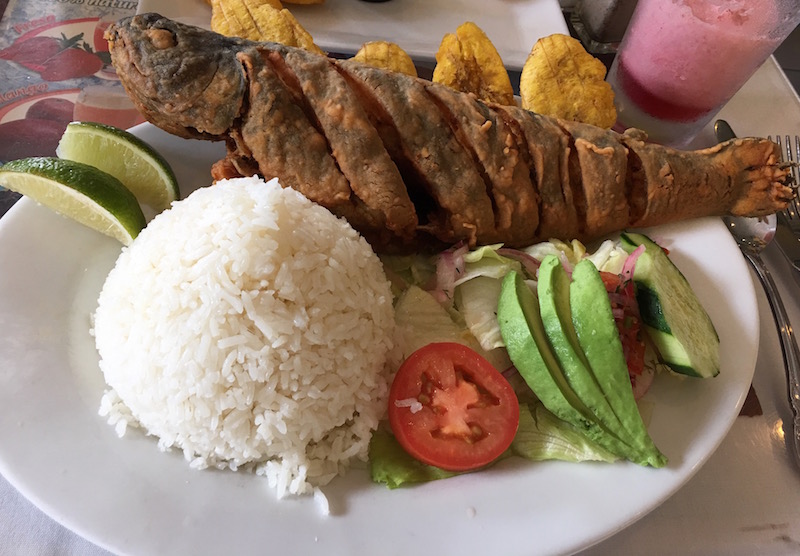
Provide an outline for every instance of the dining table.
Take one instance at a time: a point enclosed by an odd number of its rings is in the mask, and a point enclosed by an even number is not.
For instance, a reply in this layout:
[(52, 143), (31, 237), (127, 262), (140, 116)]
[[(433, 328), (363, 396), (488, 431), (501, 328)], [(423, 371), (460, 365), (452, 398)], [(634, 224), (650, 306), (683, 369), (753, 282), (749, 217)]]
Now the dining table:
[[(800, 553), (800, 471), (785, 443), (792, 417), (781, 349), (776, 328), (767, 298), (752, 273), (758, 311), (750, 317), (759, 323), (758, 352), (750, 391), (739, 415), (709, 458), (695, 469), (690, 480), (659, 506), (580, 553), (586, 556), (618, 554), (680, 555), (784, 555)], [(66, 528), (38, 508), (36, 502), (27, 499), (0, 474), (0, 555), (54, 555), (99, 556), (110, 552)], [(800, 135), (800, 99), (774, 58), (770, 57), (719, 113), (740, 136)], [(791, 322), (800, 323), (800, 278), (775, 245), (769, 244), (762, 254), (782, 296)], [(0, 218), (13, 207), (20, 195), (2, 189), (0, 193)], [(691, 148), (704, 148), (716, 143), (711, 124), (692, 142)], [(726, 302), (737, 304), (736, 295), (732, 293)], [(0, 142), (12, 139), (0, 135)]]

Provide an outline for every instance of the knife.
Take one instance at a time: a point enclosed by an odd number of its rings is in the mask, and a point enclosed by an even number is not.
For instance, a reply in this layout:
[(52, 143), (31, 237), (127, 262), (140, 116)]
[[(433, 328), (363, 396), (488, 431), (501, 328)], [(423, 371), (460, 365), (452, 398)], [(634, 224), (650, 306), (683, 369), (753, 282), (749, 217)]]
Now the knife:
[[(773, 241), (779, 248), (794, 271), (793, 276), (796, 282), (800, 283), (800, 237), (795, 235), (782, 212), (777, 212), (776, 217), (777, 225)], [(736, 136), (730, 125), (724, 120), (717, 120), (714, 125), (714, 129), (718, 142), (724, 142), (736, 138)]]

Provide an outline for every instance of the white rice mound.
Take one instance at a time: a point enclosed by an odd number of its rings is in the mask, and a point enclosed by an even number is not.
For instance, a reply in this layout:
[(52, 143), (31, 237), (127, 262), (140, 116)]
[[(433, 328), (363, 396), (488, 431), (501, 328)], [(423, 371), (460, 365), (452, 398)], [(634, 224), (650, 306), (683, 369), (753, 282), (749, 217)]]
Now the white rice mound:
[(180, 448), (194, 469), (251, 467), (267, 477), (279, 496), (309, 493), (343, 472), (354, 457), (365, 461), (370, 437), (385, 409), (388, 386), (387, 360), (395, 327), (391, 291), (380, 262), (368, 244), (348, 224), (291, 189), (283, 189), (275, 179), (267, 183), (254, 177), (225, 180), (198, 190), (152, 220), (130, 247), (124, 249), (102, 288), (94, 321), (94, 332), (102, 371), (109, 387), (99, 409), (122, 437), (128, 427), (142, 427), (148, 434), (157, 436), (160, 449)]

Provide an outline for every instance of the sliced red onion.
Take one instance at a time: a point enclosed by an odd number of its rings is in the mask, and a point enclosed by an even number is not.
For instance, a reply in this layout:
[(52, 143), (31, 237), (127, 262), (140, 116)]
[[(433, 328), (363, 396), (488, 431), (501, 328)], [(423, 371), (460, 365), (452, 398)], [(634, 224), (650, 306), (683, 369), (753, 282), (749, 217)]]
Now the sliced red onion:
[(567, 274), (571, 278), (573, 267), (572, 263), (569, 260), (567, 256), (563, 251), (559, 251), (559, 258), (561, 263)]
[(441, 302), (447, 303), (452, 300), (454, 294), (455, 284), (456, 280), (464, 273), (465, 267), (464, 256), (468, 251), (468, 246), (462, 242), (442, 252), (436, 257), (436, 284), (434, 289), (431, 293)]
[(623, 264), (620, 274), (624, 281), (631, 280), (633, 277), (634, 270), (636, 262), (641, 254), (645, 251), (645, 245), (639, 245), (634, 251), (630, 253)]
[(521, 263), (529, 276), (533, 277), (537, 276), (538, 269), (541, 263), (536, 259), (523, 251), (511, 248), (498, 248), (497, 253), (508, 258), (515, 260)]

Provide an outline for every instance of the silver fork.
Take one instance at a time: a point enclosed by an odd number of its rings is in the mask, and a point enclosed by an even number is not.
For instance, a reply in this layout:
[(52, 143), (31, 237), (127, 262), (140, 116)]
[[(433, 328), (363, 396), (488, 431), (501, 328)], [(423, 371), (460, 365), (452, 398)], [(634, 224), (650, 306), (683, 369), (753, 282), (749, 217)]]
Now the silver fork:
[[(797, 167), (800, 162), (800, 136), (794, 135), (794, 149), (792, 146), (791, 137), (788, 135), (783, 136), (783, 141), (781, 135), (776, 135), (775, 142), (781, 149), (783, 156), (783, 161), (790, 164), (793, 180), (796, 187), (800, 182), (800, 169)], [(782, 213), (785, 218), (787, 223), (795, 234), (800, 234), (800, 205), (798, 205), (798, 198), (796, 197), (790, 203), (788, 207)]]
[[(796, 197), (784, 211), (776, 213), (777, 224), (775, 242), (793, 270), (792, 275), (796, 283), (800, 284), (800, 206)], [(791, 138), (788, 134), (784, 136), (776, 135), (775, 142), (780, 148), (783, 161), (789, 165), (795, 187), (800, 183), (800, 170), (797, 165), (800, 161), (800, 136), (794, 136), (794, 150), (792, 146)], [(772, 135), (767, 138), (772, 140)]]

